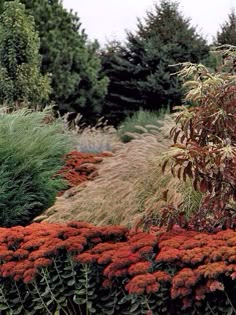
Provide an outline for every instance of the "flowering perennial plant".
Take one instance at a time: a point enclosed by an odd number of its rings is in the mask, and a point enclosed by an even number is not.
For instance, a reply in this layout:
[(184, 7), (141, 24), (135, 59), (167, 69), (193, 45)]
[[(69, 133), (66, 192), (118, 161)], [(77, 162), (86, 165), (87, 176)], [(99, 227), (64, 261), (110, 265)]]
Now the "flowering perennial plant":
[(170, 232), (150, 233), (130, 230), (120, 226), (111, 226), (97, 227), (84, 222), (73, 222), (66, 224), (35, 223), (26, 227), (17, 226), (9, 229), (5, 228), (0, 228), (0, 308), (1, 314), (77, 314), (81, 315), (94, 314), (167, 314), (192, 314), (233, 314), (236, 304), (235, 292), (236, 288), (236, 233), (232, 230), (227, 230), (212, 234), (184, 230), (177, 227)]
[(104, 157), (112, 156), (112, 153), (106, 152), (97, 154), (91, 153), (84, 153), (77, 151), (72, 151), (65, 155), (65, 164), (58, 173), (67, 181), (68, 185), (67, 189), (78, 185), (83, 182), (93, 178), (97, 175), (97, 167), (94, 165), (102, 161)]

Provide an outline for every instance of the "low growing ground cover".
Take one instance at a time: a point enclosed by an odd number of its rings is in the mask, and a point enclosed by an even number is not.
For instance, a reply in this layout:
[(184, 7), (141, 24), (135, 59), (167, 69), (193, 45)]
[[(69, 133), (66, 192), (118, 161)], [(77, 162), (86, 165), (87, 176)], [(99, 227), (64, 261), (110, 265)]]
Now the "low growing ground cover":
[(72, 222), (65, 224), (35, 223), (26, 227), (0, 228), (0, 284), (1, 314), (77, 314), (81, 315), (88, 314), (171, 314), (234, 314), (236, 305), (235, 295), (236, 283), (236, 232), (231, 230), (219, 231), (212, 234), (193, 231), (187, 231), (176, 227), (170, 232), (158, 230), (149, 233), (131, 230), (121, 226), (109, 226), (97, 227), (84, 222)]

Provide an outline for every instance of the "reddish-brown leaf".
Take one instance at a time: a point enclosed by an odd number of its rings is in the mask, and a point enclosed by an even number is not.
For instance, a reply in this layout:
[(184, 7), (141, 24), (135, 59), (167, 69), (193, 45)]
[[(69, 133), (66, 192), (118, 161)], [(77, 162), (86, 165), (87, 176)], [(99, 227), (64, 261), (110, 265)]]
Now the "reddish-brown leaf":
[(174, 136), (173, 139), (174, 143), (176, 143), (179, 135), (181, 131), (182, 130), (177, 130), (179, 131), (176, 131)]
[(183, 170), (183, 179), (185, 183), (186, 181), (186, 175), (187, 177), (186, 170), (186, 166)]
[(175, 172), (175, 168), (172, 164), (171, 169), (171, 173), (173, 176), (174, 178), (176, 176)]
[(182, 135), (180, 139), (180, 143), (183, 144), (184, 140), (185, 142), (186, 136), (184, 135)]
[(170, 190), (166, 189), (167, 190), (163, 191), (162, 195), (162, 199), (166, 202), (167, 202), (168, 195), (168, 191)]
[(177, 176), (180, 180), (181, 178), (182, 168), (181, 167), (178, 169)]
[(189, 162), (186, 167), (185, 170), (186, 175), (190, 177), (191, 179), (193, 177), (192, 168), (192, 162)]
[(206, 193), (208, 189), (208, 187), (207, 183), (205, 179), (202, 179), (199, 185), (200, 189), (200, 190), (202, 193)]
[(196, 177), (193, 182), (193, 186), (196, 191), (198, 191), (198, 180)]
[(162, 165), (162, 173), (164, 173), (167, 165), (168, 163), (168, 158), (167, 161), (166, 159)]

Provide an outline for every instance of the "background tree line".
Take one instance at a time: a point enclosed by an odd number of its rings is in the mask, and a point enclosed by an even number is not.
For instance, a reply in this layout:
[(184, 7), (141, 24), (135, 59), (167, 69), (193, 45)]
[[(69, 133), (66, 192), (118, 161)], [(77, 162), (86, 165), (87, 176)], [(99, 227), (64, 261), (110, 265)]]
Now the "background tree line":
[[(156, 110), (163, 107), (172, 107), (181, 103), (182, 93), (181, 82), (174, 74), (177, 68), (169, 66), (182, 62), (209, 63), (209, 46), (203, 37), (191, 23), (190, 19), (185, 18), (180, 11), (177, 3), (166, 0), (161, 0), (150, 12), (146, 12), (145, 18), (137, 20), (137, 32), (127, 32), (125, 43), (114, 41), (110, 42), (103, 48), (99, 48), (98, 42), (90, 42), (76, 13), (66, 11), (61, 0), (0, 0), (0, 100), (1, 104), (19, 106), (23, 103), (33, 108), (40, 108), (49, 103), (55, 103), (62, 115), (69, 111), (80, 112), (87, 123), (93, 123), (101, 115), (108, 119), (110, 123), (117, 125), (127, 116), (141, 108), (149, 110)], [(221, 27), (214, 40), (214, 44), (236, 44), (236, 16), (232, 9), (227, 20)]]

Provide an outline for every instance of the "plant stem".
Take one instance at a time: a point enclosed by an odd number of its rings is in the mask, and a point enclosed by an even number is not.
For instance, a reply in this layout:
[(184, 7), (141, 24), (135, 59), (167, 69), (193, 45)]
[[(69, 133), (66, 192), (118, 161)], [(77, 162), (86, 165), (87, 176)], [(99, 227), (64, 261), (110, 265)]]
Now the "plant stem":
[(208, 306), (212, 314), (213, 315), (218, 315), (216, 314), (215, 314), (209, 303), (207, 301), (207, 306)]
[(3, 291), (2, 286), (0, 289), (1, 296), (2, 294), (3, 299), (7, 306), (8, 306), (9, 310), (11, 310), (11, 308), (7, 301), (7, 300)]
[(25, 309), (24, 305), (24, 302), (22, 300), (19, 288), (18, 287), (16, 282), (14, 282), (18, 295), (20, 299), (21, 305), (22, 305), (24, 310), (27, 315), (28, 313), (29, 312)]
[(236, 314), (236, 310), (231, 301), (226, 291), (224, 291), (225, 294), (229, 303), (231, 306), (234, 312), (234, 314)]
[(88, 269), (86, 264), (84, 267), (85, 274), (86, 286), (86, 315), (89, 315), (89, 310), (87, 306), (88, 298)]
[(32, 283), (35, 288), (40, 299), (42, 303), (42, 304), (47, 312), (48, 312), (48, 314), (52, 315), (54, 314), (50, 311), (42, 298), (37, 286), (37, 284), (35, 281)]
[(45, 280), (47, 286), (50, 292), (52, 299), (56, 302), (57, 306), (61, 308), (66, 315), (70, 315), (58, 302), (48, 282), (47, 276), (44, 269), (42, 269), (43, 277)]

